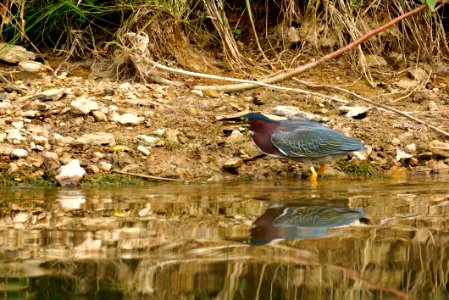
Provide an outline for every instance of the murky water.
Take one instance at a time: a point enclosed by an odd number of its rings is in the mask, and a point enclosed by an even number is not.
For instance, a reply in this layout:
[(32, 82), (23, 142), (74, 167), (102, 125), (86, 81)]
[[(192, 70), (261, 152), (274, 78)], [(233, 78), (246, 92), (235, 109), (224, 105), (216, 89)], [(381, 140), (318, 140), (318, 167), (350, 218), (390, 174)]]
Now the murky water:
[(425, 178), (403, 180), (380, 179), (363, 181), (322, 180), (315, 186), (306, 181), (274, 183), (270, 182), (230, 185), (189, 185), (163, 184), (134, 187), (69, 189), (22, 188), (1, 190), (0, 239), (0, 293), (7, 299), (388, 299), (449, 299), (449, 177)]

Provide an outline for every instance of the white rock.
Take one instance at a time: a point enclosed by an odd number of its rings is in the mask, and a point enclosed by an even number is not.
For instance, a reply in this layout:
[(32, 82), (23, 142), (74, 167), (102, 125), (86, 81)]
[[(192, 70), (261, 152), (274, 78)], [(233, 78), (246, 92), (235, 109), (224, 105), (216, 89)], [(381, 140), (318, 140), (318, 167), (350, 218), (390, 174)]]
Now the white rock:
[(105, 161), (101, 161), (99, 164), (99, 166), (103, 171), (108, 172), (112, 169), (112, 164), (109, 163)]
[(112, 114), (111, 121), (113, 121), (119, 123), (123, 125), (137, 125), (142, 123), (146, 120), (144, 119), (146, 118), (140, 117), (138, 115), (130, 113), (126, 113), (121, 115), (119, 113), (115, 112)]
[(160, 128), (156, 130), (155, 129), (154, 133), (156, 136), (163, 137), (165, 135), (166, 131), (166, 129), (164, 128)]
[(0, 155), (8, 156), (12, 154), (11, 153), (13, 149), (13, 147), (7, 144), (1, 143), (0, 144)]
[(113, 135), (108, 133), (102, 132), (98, 132), (96, 133), (92, 133), (83, 135), (75, 140), (72, 144), (79, 145), (86, 145), (84, 144), (93, 145), (111, 145), (115, 144), (115, 139)]
[(203, 97), (204, 97), (203, 91), (199, 90), (191, 90), (191, 94), (192, 93), (198, 96)]
[(56, 88), (54, 89), (50, 89), (34, 95), (32, 98), (33, 100), (50, 101), (56, 101), (60, 99), (64, 94), (65, 92), (65, 88), (61, 88), (57, 89)]
[(357, 117), (367, 113), (371, 108), (370, 107), (354, 106), (348, 106), (342, 105), (344, 106), (340, 106), (338, 109), (341, 113), (345, 113), (345, 116), (348, 117), (356, 118)]
[(150, 154), (150, 150), (146, 147), (142, 145), (139, 145), (137, 148), (138, 152), (139, 151), (146, 156), (148, 156)]
[(57, 145), (62, 146), (69, 145), (73, 143), (75, 139), (75, 138), (67, 136), (63, 136), (59, 134), (55, 133), (54, 135), (54, 139), (55, 139)]
[(23, 223), (27, 221), (29, 219), (30, 215), (28, 212), (19, 212), (14, 216), (13, 221), (15, 223)]
[(6, 140), (14, 144), (19, 144), (27, 138), (23, 137), (19, 129), (11, 129), (5, 131), (7, 134)]
[(396, 161), (398, 161), (406, 159), (413, 157), (414, 156), (400, 149), (397, 149), (396, 152), (397, 152), (396, 155)]
[(61, 186), (78, 185), (85, 173), (85, 171), (80, 165), (78, 160), (75, 159), (70, 161), (67, 165), (62, 166), (60, 172), (56, 177), (56, 179)]
[(146, 145), (151, 146), (155, 146), (156, 144), (160, 139), (161, 138), (147, 135), (139, 135), (135, 138), (140, 141), (145, 143)]
[(130, 89), (131, 85), (129, 82), (125, 82), (121, 84), (120, 84), (118, 88), (122, 90), (126, 90)]
[(13, 64), (16, 64), (20, 62), (20, 61), (24, 61), (35, 60), (36, 56), (36, 54), (32, 52), (28, 51), (23, 47), (22, 46), (12, 45), (5, 43), (0, 43), (0, 60)]
[(5, 141), (7, 136), (8, 135), (4, 132), (0, 132), (0, 143)]
[(297, 119), (313, 121), (319, 122), (323, 120), (321, 116), (303, 111), (296, 107), (292, 106), (275, 106), (270, 112), (270, 113), (275, 115), (284, 117), (288, 119)]
[(42, 63), (33, 61), (20, 61), (18, 65), (25, 71), (37, 73), (38, 72), (43, 71), (46, 69), (44, 65)]
[(437, 155), (447, 158), (449, 158), (449, 143), (444, 142), (436, 140), (434, 140), (430, 142), (428, 147), (431, 152)]
[(14, 128), (19, 129), (23, 128), (24, 124), (23, 125), (23, 121), (15, 121), (17, 122), (12, 122), (11, 124)]
[(233, 130), (231, 134), (227, 139), (227, 140), (231, 142), (240, 141), (246, 138), (244, 136), (239, 130)]
[(32, 134), (31, 139), (35, 144), (40, 145), (46, 145), (44, 144), (48, 143), (48, 139), (46, 137), (38, 135), (33, 135)]
[(76, 114), (81, 115), (88, 115), (91, 111), (100, 109), (99, 108), (99, 106), (97, 102), (96, 102), (92, 100), (96, 97), (86, 98), (82, 96), (81, 96), (72, 101), (70, 105), (71, 107), (71, 111)]
[(397, 138), (393, 138), (391, 142), (391, 144), (396, 146), (400, 144), (402, 142)]
[(44, 151), (42, 154), (44, 158), (51, 160), (58, 160), (59, 158), (60, 157), (56, 154), (58, 153), (48, 151)]
[(409, 144), (405, 146), (405, 150), (406, 149), (408, 153), (416, 153), (416, 144), (414, 143), (410, 144)]
[(17, 158), (23, 158), (28, 156), (28, 151), (24, 149), (18, 148), (12, 150), (10, 155), (12, 156), (10, 157)]

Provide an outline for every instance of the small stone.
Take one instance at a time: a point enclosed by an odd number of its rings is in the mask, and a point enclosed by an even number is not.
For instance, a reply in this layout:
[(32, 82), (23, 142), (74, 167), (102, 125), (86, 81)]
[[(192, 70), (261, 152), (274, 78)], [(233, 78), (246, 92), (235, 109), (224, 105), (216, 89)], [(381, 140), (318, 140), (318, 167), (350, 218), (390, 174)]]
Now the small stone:
[(18, 65), (25, 71), (36, 73), (42, 71), (43, 71), (46, 69), (44, 65), (42, 63), (33, 61), (20, 61)]
[(144, 118), (132, 113), (126, 113), (121, 115), (115, 112), (112, 114), (111, 121), (113, 121), (119, 123), (123, 125), (137, 125), (143, 123), (145, 120), (145, 118)]
[(199, 90), (191, 90), (191, 94), (192, 93), (200, 97), (204, 97), (203, 91)]
[(416, 80), (407, 78), (403, 78), (401, 79), (395, 83), (396, 86), (403, 89), (408, 90), (412, 89), (416, 87), (420, 84), (420, 82)]
[(436, 140), (434, 140), (430, 142), (428, 147), (431, 152), (436, 155), (443, 156), (441, 157), (449, 158), (449, 143), (443, 142)]
[(232, 158), (228, 160), (223, 164), (223, 168), (228, 171), (235, 174), (239, 171), (236, 170), (243, 165), (243, 161), (242, 159), (237, 157), (238, 158)]
[(100, 167), (103, 171), (108, 172), (112, 169), (112, 164), (109, 163), (104, 161), (101, 161), (99, 164)]
[(218, 91), (211, 89), (207, 89), (202, 91), (204, 96), (212, 98), (220, 98), (221, 95), (220, 94)]
[(88, 98), (81, 96), (71, 102), (70, 107), (71, 105), (71, 110), (74, 114), (81, 115), (87, 115), (92, 111), (98, 110), (99, 106), (97, 102), (93, 101), (94, 97)]
[(83, 135), (75, 140), (72, 144), (79, 145), (111, 145), (115, 144), (115, 139), (113, 135), (108, 133), (102, 132), (98, 132), (96, 133), (92, 133)]
[(22, 135), (19, 129), (9, 129), (11, 130), (6, 130), (7, 135), (6, 140), (14, 144), (20, 144), (21, 142), (26, 140), (26, 138), (22, 136)]
[(75, 159), (70, 161), (67, 165), (62, 166), (60, 172), (56, 177), (56, 179), (61, 186), (78, 185), (85, 173), (85, 171), (80, 165), (78, 160)]
[(150, 153), (149, 149), (146, 147), (142, 145), (139, 145), (137, 148), (137, 150), (146, 156), (148, 156)]
[(58, 146), (63, 146), (72, 144), (74, 142), (75, 138), (67, 136), (63, 136), (59, 134), (55, 133), (54, 136), (55, 141)]
[(48, 101), (56, 101), (60, 99), (64, 94), (65, 92), (65, 88), (60, 88), (58, 89), (52, 89), (44, 91), (40, 93), (36, 94), (32, 97), (33, 100)]
[(356, 119), (361, 119), (365, 117), (366, 117), (367, 112), (371, 109), (370, 107), (354, 106), (347, 106), (343, 105), (338, 108), (339, 112), (345, 114), (346, 117), (350, 117)]
[(93, 165), (91, 164), (87, 166), (86, 169), (87, 170), (91, 172), (92, 173), (96, 174), (100, 173), (100, 169), (97, 165)]
[(149, 146), (155, 146), (160, 139), (161, 138), (157, 137), (146, 135), (139, 135), (136, 137), (138, 141), (142, 142)]
[(58, 160), (58, 155), (54, 152), (46, 151), (45, 150), (42, 154), (44, 158), (51, 160)]
[(160, 128), (156, 130), (155, 129), (154, 134), (157, 136), (161, 137), (165, 136), (166, 130), (165, 128)]
[(24, 124), (22, 121), (15, 121), (17, 122), (12, 122), (11, 124), (14, 128), (19, 129), (23, 128)]
[(9, 156), (10, 156), (12, 151), (13, 151), (13, 147), (7, 144), (1, 143), (0, 144), (0, 155)]
[(15, 223), (24, 223), (29, 219), (30, 215), (30, 213), (28, 212), (19, 212), (14, 216), (13, 221)]
[(236, 142), (241, 141), (245, 139), (244, 135), (238, 130), (233, 130), (231, 134), (227, 139), (228, 142)]
[(131, 86), (132, 85), (128, 82), (123, 82), (125, 83), (120, 84), (118, 88), (121, 90), (129, 90)]
[(397, 149), (396, 152), (396, 161), (398, 161), (408, 159), (414, 156), (400, 149)]
[(31, 61), (35, 60), (36, 56), (36, 54), (32, 52), (28, 51), (23, 47), (22, 46), (12, 45), (5, 43), (0, 43), (0, 60), (7, 62), (7, 63), (16, 64), (22, 61)]
[(277, 106), (272, 109), (270, 113), (274, 114), (275, 115), (284, 117), (288, 119), (292, 119), (307, 120), (311, 121), (322, 122), (323, 118), (321, 116), (314, 114), (309, 113), (301, 110), (296, 107), (292, 106)]
[(179, 143), (178, 136), (180, 134), (179, 130), (175, 129), (168, 128), (165, 135), (168, 142), (173, 143)]
[(24, 149), (13, 149), (11, 152), (11, 157), (16, 158), (24, 158), (28, 156), (28, 151)]
[(103, 112), (99, 110), (94, 110), (93, 112), (92, 110), (92, 115), (94, 118), (96, 122), (108, 121), (107, 115)]
[(397, 138), (393, 138), (391, 142), (391, 144), (396, 146), (399, 145), (400, 145), (401, 141)]
[(46, 137), (38, 135), (33, 135), (32, 134), (31, 139), (35, 144), (40, 145), (46, 145), (44, 144), (48, 143), (48, 139)]
[(409, 144), (405, 146), (405, 150), (409, 153), (416, 153), (416, 144), (412, 143), (410, 144)]

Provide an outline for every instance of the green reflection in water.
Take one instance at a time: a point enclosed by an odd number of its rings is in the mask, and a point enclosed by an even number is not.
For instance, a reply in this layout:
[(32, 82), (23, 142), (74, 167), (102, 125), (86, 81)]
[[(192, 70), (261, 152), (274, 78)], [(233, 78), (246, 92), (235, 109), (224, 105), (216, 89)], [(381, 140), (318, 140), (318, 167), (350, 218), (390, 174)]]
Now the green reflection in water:
[[(322, 180), (316, 186), (306, 182), (285, 182), (280, 185), (269, 183), (222, 185), (180, 185), (164, 184), (138, 187), (71, 189), (5, 189), (0, 192), (2, 197), (0, 219), (0, 293), (7, 299), (332, 299), (448, 299), (449, 265), (449, 194), (448, 177), (399, 180)], [(339, 227), (327, 226), (325, 234), (295, 237), (287, 240), (280, 236), (262, 246), (249, 246), (252, 224), (265, 213), (276, 212), (270, 222), (277, 219), (282, 227), (295, 225), (286, 216), (295, 216), (296, 222), (310, 219), (298, 215), (298, 211), (310, 211), (314, 206), (334, 216), (336, 211), (350, 213), (363, 211), (365, 221)]]

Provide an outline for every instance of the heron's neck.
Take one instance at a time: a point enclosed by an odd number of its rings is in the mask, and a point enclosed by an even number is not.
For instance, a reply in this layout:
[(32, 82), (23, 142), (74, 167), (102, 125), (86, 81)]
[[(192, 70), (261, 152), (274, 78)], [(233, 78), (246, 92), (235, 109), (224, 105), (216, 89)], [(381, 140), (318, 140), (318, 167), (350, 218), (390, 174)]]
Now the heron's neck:
[(278, 124), (276, 123), (269, 123), (256, 120), (251, 122), (249, 128), (252, 132), (252, 137), (254, 142), (260, 150), (266, 154), (271, 155), (277, 156), (281, 154), (277, 148), (272, 144), (271, 139), (272, 134), (277, 130)]

